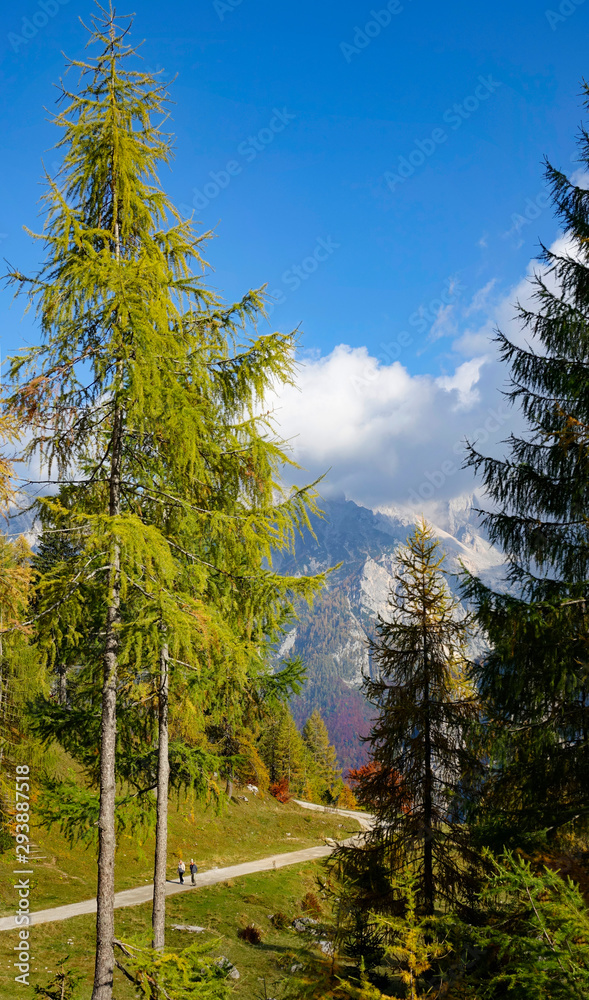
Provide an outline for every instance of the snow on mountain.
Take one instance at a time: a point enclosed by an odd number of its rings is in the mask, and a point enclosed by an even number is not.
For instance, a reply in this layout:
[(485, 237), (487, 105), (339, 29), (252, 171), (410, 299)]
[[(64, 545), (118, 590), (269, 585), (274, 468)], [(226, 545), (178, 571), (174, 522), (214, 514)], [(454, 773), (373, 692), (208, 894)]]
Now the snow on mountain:
[[(366, 753), (357, 739), (358, 731), (367, 733), (372, 711), (359, 692), (363, 677), (370, 669), (367, 638), (373, 634), (377, 615), (387, 618), (389, 594), (394, 580), (398, 547), (404, 544), (420, 514), (410, 509), (392, 505), (372, 510), (344, 500), (323, 500), (324, 517), (313, 521), (315, 539), (308, 531), (297, 543), (295, 555), (281, 558), (275, 563), (278, 572), (313, 573), (341, 564), (340, 568), (331, 573), (323, 596), (316, 600), (312, 609), (302, 608), (300, 620), (283, 645), (291, 654), (300, 655), (307, 666), (308, 680), (302, 695), (292, 705), (299, 724), (316, 707), (322, 711), (341, 760), (348, 766), (356, 766)], [(504, 557), (486, 538), (473, 508), (484, 506), (476, 493), (457, 498), (438, 510), (435, 524), (430, 522), (446, 556), (444, 567), (450, 574), (459, 574), (464, 567), (495, 588), (503, 588)], [(451, 576), (447, 580), (452, 592), (458, 596), (458, 579)], [(356, 732), (350, 733), (349, 715), (355, 718)]]

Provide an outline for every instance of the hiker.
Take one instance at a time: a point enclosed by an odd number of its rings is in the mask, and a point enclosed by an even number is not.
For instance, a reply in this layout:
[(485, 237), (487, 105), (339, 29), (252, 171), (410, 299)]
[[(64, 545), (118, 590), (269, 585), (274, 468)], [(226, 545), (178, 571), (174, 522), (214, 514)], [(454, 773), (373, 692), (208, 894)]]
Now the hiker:
[(198, 870), (196, 863), (195, 865), (194, 859), (191, 859), (190, 863), (190, 867), (191, 881), (194, 886), (195, 883), (195, 876)]
[(180, 860), (178, 864), (178, 871), (180, 882), (180, 884), (184, 884), (184, 881), (183, 876), (186, 869), (186, 867), (183, 861), (184, 860)]

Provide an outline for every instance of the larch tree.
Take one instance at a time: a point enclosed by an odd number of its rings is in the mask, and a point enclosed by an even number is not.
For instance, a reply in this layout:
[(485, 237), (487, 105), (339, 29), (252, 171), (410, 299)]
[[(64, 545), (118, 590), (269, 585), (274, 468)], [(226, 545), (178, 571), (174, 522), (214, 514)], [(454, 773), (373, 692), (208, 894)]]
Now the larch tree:
[(347, 896), (354, 939), (375, 950), (374, 930), (366, 926), (369, 912), (398, 912), (397, 876), (410, 869), (414, 873), (417, 905), (421, 914), (432, 915), (437, 903), (471, 904), (473, 894), (471, 856), (462, 810), (462, 792), (470, 771), (476, 766), (468, 746), (467, 732), (478, 711), (477, 698), (468, 680), (466, 646), (470, 625), (450, 595), (442, 567), (443, 558), (430, 528), (422, 521), (398, 554), (399, 571), (390, 598), (390, 616), (377, 622), (377, 637), (371, 641), (372, 677), (365, 680), (363, 688), (378, 714), (368, 738), (373, 766), (365, 768), (355, 790), (359, 800), (369, 803), (377, 821), (362, 847), (340, 848), (335, 858), (349, 889)]
[[(502, 458), (485, 457), (470, 443), (466, 462), (479, 473), (492, 509), (481, 513), (491, 541), (505, 550), (508, 589), (496, 594), (475, 577), (465, 576), (464, 591), (489, 639), (490, 652), (478, 664), (478, 682), (489, 719), (490, 751), (492, 763), (480, 813), (481, 823), (497, 846), (546, 829), (553, 834), (571, 821), (586, 824), (589, 819), (589, 678), (587, 601), (589, 596), (589, 329), (589, 193), (547, 162), (546, 177), (564, 236), (552, 249), (543, 246), (539, 259), (542, 266), (531, 280), (529, 304), (517, 306), (521, 328), (530, 338), (525, 347), (497, 333), (501, 360), (509, 365), (511, 379), (507, 395), (514, 407), (519, 407), (528, 427), (520, 434), (510, 434), (508, 454)], [(589, 133), (581, 128), (578, 160), (586, 170), (589, 163)], [(584, 83), (585, 105), (589, 108), (589, 85)]]
[(288, 707), (282, 706), (269, 713), (263, 726), (259, 741), (259, 753), (267, 768), (271, 783), (275, 785), (285, 780), (291, 793), (299, 794), (303, 787), (306, 774), (310, 765), (306, 746)]
[[(114, 974), (114, 922), (115, 802), (117, 783), (117, 701), (139, 664), (157, 675), (162, 754), (158, 766), (158, 811), (167, 809), (166, 735), (169, 663), (201, 657), (201, 670), (216, 660), (226, 638), (226, 661), (246, 638), (247, 650), (238, 657), (234, 698), (253, 658), (260, 668), (261, 638), (280, 630), (290, 602), (312, 594), (319, 580), (278, 581), (264, 561), (274, 548), (289, 544), (313, 507), (313, 489), (280, 492), (277, 472), (287, 459), (278, 442), (268, 438), (267, 419), (257, 416), (267, 386), (293, 380), (293, 336), (276, 334), (251, 339), (235, 351), (235, 335), (264, 314), (262, 294), (253, 292), (226, 308), (203, 285), (202, 237), (180, 218), (159, 185), (156, 169), (171, 159), (171, 141), (160, 126), (166, 115), (166, 92), (148, 73), (128, 67), (134, 53), (111, 8), (94, 20), (90, 42), (100, 47), (97, 57), (69, 63), (81, 76), (76, 92), (62, 85), (62, 110), (55, 116), (65, 160), (56, 179), (47, 177), (45, 226), (40, 237), (46, 260), (31, 278), (13, 269), (11, 278), (37, 308), (43, 342), (12, 360), (10, 412), (32, 434), (27, 454), (37, 453), (55, 483), (68, 485), (68, 505), (60, 494), (41, 502), (76, 546), (73, 558), (59, 558), (44, 582), (36, 617), (48, 619), (66, 601), (78, 602), (75, 644), (87, 659), (101, 650), (97, 931), (93, 1000), (111, 1000)], [(84, 595), (101, 584), (92, 608), (103, 617), (98, 631), (92, 613), (85, 632)], [(161, 946), (162, 906), (154, 917), (154, 943)], [(159, 845), (164, 850), (165, 817), (158, 819)], [(155, 885), (161, 887), (165, 871), (159, 858)], [(263, 592), (270, 596), (265, 615), (259, 614)], [(236, 628), (226, 620), (239, 608)]]
[(330, 801), (337, 796), (341, 784), (341, 771), (339, 767), (335, 747), (329, 742), (329, 734), (325, 723), (319, 711), (315, 709), (307, 720), (303, 728), (302, 735), (308, 750), (311, 763), (310, 774), (311, 784), (316, 786), (321, 797)]
[[(43, 756), (38, 742), (33, 738), (24, 712), (28, 697), (43, 690), (45, 678), (38, 657), (29, 642), (30, 630), (27, 625), (32, 578), (31, 549), (25, 536), (0, 533), (0, 844), (4, 850), (13, 843), (11, 826), (15, 822), (14, 801), (14, 778), (18, 764), (29, 766), (39, 764)], [(18, 424), (13, 414), (5, 410), (3, 398), (0, 416), (0, 518), (5, 517), (8, 525), (10, 512), (17, 502), (12, 456), (6, 453), (6, 446), (15, 444), (18, 439)]]

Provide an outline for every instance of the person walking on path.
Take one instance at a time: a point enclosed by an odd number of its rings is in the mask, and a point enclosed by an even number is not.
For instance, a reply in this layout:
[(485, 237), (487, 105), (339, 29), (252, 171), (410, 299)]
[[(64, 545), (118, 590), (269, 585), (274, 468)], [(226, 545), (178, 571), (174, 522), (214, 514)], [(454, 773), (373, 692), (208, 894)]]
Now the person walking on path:
[(180, 884), (184, 884), (184, 880), (183, 876), (186, 869), (186, 866), (181, 858), (178, 864), (178, 872), (179, 876)]
[(190, 863), (190, 867), (191, 881), (194, 886), (195, 883), (195, 876), (198, 870), (196, 863), (195, 865), (194, 859), (191, 859)]

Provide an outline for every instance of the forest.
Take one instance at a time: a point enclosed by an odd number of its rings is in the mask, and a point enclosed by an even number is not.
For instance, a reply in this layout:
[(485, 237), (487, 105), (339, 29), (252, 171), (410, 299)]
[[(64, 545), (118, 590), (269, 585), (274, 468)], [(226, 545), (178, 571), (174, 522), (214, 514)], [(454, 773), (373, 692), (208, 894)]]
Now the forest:
[[(364, 727), (362, 766), (342, 768), (326, 727), (331, 699), (313, 710), (306, 686), (306, 662), (276, 653), (295, 622), (316, 656), (342, 627), (342, 599), (329, 593), (331, 571), (288, 575), (273, 568), (321, 513), (322, 480), (304, 482), (266, 404), (276, 386), (297, 384), (296, 333), (262, 332), (269, 297), (264, 286), (226, 303), (208, 281), (210, 233), (182, 216), (160, 185), (159, 172), (172, 160), (168, 88), (140, 63), (127, 20), (99, 9), (91, 25), (88, 58), (72, 62), (52, 124), (64, 160), (56, 174), (45, 175), (39, 269), (27, 275), (12, 263), (6, 279), (34, 315), (39, 341), (10, 358), (1, 411), (0, 497), (7, 520), (0, 542), (0, 857), (26, 872), (39, 830), (85, 848), (97, 880), (92, 980), (68, 958), (56, 968), (34, 971), (35, 925), (24, 902), (9, 934), (18, 995), (67, 1000), (147, 997), (151, 1000), (220, 1000), (240, 991), (228, 962), (218, 964), (214, 941), (173, 948), (167, 885), (178, 858), (170, 849), (169, 828), (182, 810), (207, 817), (238, 816), (228, 810), (269, 802), (268, 825), (298, 801), (324, 809), (331, 822), (352, 814), (366, 821), (360, 833), (323, 837), (328, 848), (296, 913), (289, 898), (267, 920), (285, 935), (307, 934), (307, 957), (278, 965), (271, 998), (553, 1000), (589, 997), (589, 702), (587, 601), (589, 597), (589, 191), (545, 161), (553, 211), (567, 239), (562, 249), (541, 248), (531, 306), (516, 304), (523, 340), (495, 334), (511, 405), (520, 409), (526, 428), (507, 437), (505, 458), (489, 456), (467, 441), (464, 460), (488, 498), (480, 523), (505, 556), (505, 586), (497, 592), (464, 567), (458, 601), (450, 591), (442, 546), (425, 518), (417, 519), (399, 553), (388, 609), (368, 638), (371, 671), (363, 677), (364, 716), (351, 700), (346, 741)], [(123, 938), (114, 910), (120, 867), (116, 846), (129, 837), (150, 845), (150, 922)], [(267, 946), (251, 921), (238, 931), (255, 964)], [(35, 522), (31, 533), (15, 534), (9, 517), (26, 509)], [(581, 131), (578, 158), (589, 170), (589, 133)], [(343, 683), (325, 679), (332, 701), (346, 697)], [(305, 615), (317, 603), (322, 609), (321, 630)], [(240, 819), (226, 839), (240, 840)]]

